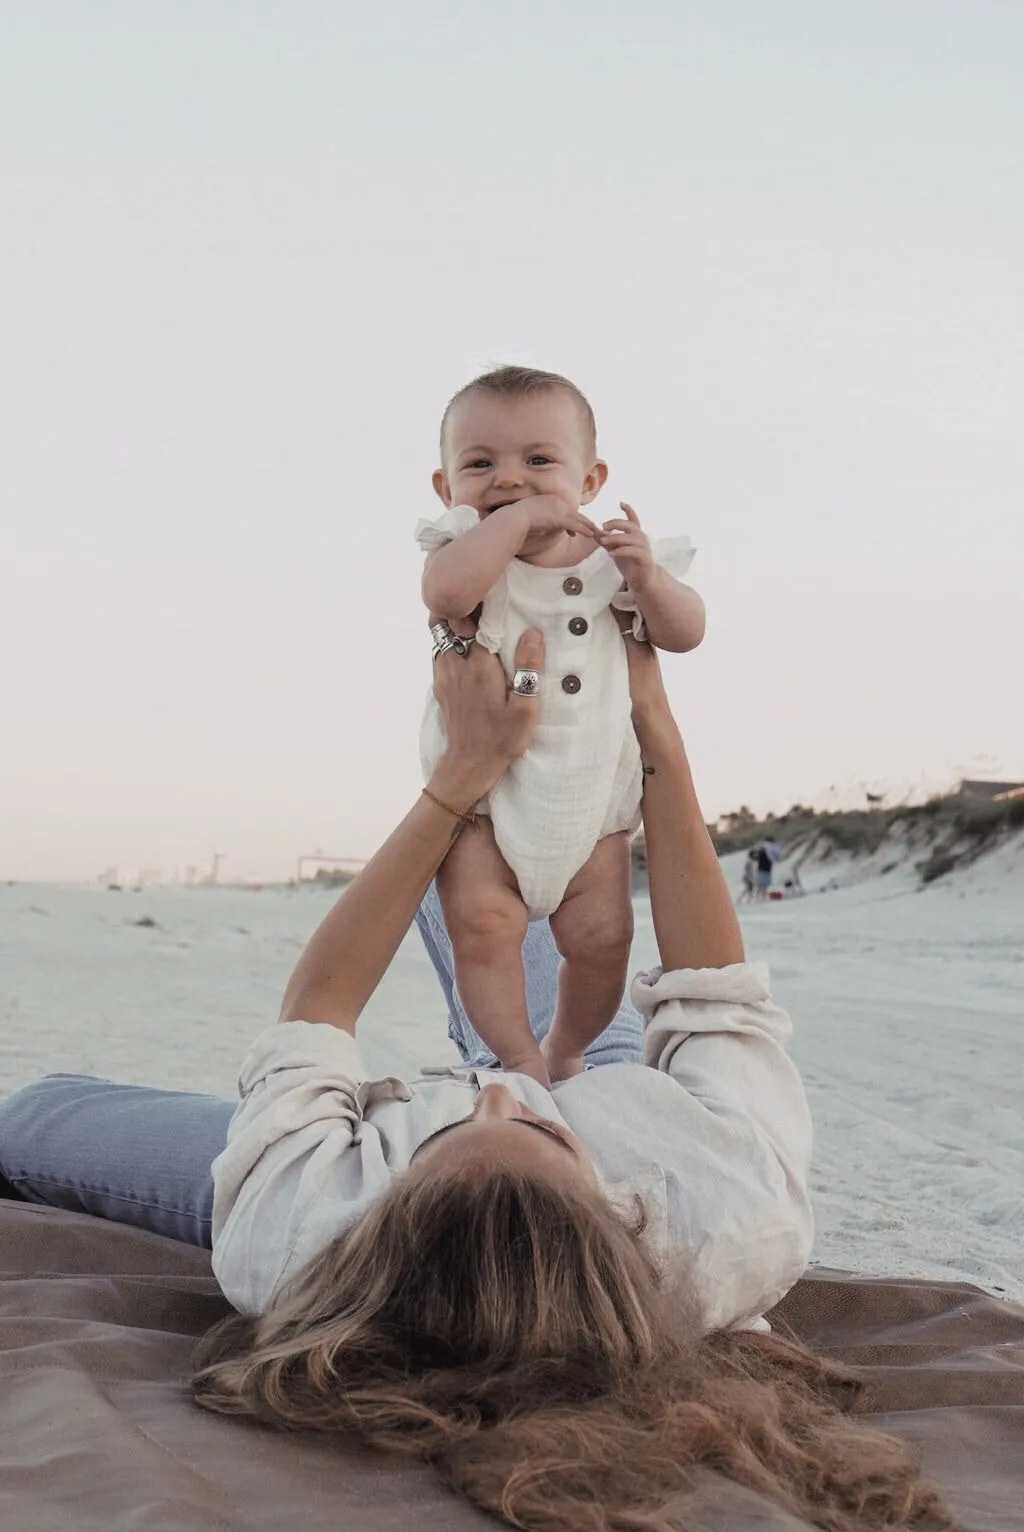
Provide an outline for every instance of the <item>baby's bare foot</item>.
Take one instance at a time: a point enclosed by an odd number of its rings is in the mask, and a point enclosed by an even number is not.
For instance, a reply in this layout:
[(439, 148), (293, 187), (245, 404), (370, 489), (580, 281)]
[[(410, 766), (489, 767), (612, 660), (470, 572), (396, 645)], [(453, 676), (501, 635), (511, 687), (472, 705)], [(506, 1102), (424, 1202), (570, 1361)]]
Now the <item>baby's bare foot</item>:
[(557, 1040), (552, 1041), (550, 1032), (540, 1045), (540, 1051), (549, 1073), (552, 1084), (585, 1072), (584, 1055), (580, 1052), (567, 1052), (560, 1049)]
[(547, 1064), (540, 1048), (534, 1045), (532, 1049), (510, 1055), (499, 1060), (503, 1070), (527, 1075), (549, 1090), (552, 1083)]

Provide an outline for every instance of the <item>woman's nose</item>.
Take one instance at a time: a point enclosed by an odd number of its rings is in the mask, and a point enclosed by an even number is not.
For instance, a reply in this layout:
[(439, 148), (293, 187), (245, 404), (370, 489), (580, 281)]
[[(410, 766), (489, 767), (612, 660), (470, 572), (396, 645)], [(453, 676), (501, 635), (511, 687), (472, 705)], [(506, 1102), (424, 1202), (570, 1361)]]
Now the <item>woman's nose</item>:
[(480, 1119), (510, 1119), (520, 1115), (519, 1103), (506, 1086), (498, 1084), (490, 1084), (481, 1088), (473, 1114)]

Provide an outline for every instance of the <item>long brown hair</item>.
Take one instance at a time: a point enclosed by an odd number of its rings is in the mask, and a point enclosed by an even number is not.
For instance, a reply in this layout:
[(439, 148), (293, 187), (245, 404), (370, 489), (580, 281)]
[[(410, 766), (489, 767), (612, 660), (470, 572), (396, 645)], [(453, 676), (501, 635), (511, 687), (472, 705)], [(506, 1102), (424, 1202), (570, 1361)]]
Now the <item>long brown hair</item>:
[(685, 1525), (685, 1503), (714, 1473), (756, 1491), (825, 1532), (863, 1532), (883, 1528), (946, 1532), (955, 1525), (933, 1489), (922, 1482), (906, 1445), (848, 1418), (860, 1391), (854, 1376), (786, 1340), (752, 1333), (702, 1333), (698, 1308), (685, 1282), (666, 1279), (642, 1237), (643, 1215), (628, 1223), (597, 1191), (574, 1190), (505, 1170), (483, 1176), (406, 1177), (394, 1186), (279, 1293), (264, 1316), (226, 1318), (200, 1342), (194, 1396), (206, 1408), (291, 1428), (341, 1433), (365, 1444), (426, 1459), (474, 1504), (529, 1532), (664, 1532)]

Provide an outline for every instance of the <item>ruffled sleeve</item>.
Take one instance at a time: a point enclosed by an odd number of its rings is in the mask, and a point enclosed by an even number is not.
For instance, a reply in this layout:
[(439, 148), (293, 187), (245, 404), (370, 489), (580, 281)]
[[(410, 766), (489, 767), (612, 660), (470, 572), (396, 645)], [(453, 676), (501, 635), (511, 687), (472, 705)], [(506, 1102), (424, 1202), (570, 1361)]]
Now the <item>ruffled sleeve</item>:
[[(675, 580), (682, 581), (689, 570), (697, 550), (687, 536), (672, 536), (664, 538), (651, 540), (651, 550), (656, 564), (667, 571)], [(646, 627), (642, 616), (637, 609), (636, 599), (626, 586), (613, 596), (611, 603), (613, 608), (633, 613), (632, 630), (635, 638), (642, 641), (646, 636)]]
[(415, 533), (417, 543), (428, 554), (432, 552), (478, 525), (479, 519), (478, 513), (471, 507), (466, 505), (459, 505), (448, 509), (439, 517), (434, 520), (421, 519), (417, 522)]

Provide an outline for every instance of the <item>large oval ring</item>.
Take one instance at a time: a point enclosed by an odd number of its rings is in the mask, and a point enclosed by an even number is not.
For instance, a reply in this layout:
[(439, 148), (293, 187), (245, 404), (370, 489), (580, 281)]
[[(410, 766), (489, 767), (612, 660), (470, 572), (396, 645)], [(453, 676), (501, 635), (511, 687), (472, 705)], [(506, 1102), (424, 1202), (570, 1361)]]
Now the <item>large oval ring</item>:
[(450, 648), (462, 658), (467, 658), (471, 648), (475, 640), (475, 635), (462, 635), (452, 632)]
[(516, 695), (528, 697), (536, 696), (540, 688), (540, 674), (537, 670), (523, 669), (517, 669), (514, 674), (512, 682), (512, 690)]

